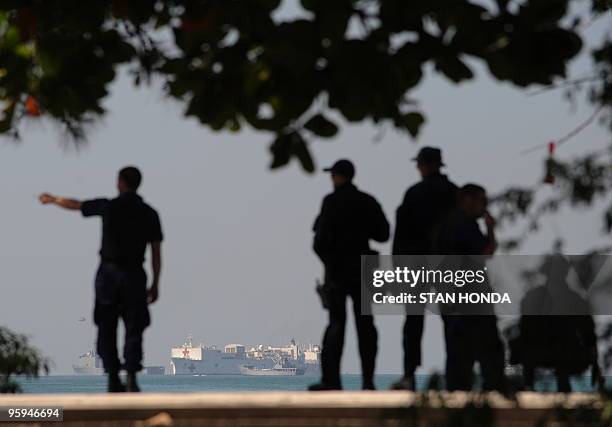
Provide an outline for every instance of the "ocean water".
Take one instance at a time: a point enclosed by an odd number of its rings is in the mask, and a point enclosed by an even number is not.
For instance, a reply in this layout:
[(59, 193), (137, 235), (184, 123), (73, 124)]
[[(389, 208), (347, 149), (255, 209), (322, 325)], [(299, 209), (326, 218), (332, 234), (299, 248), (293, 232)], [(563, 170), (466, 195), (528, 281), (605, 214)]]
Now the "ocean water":
[[(139, 380), (142, 392), (230, 392), (253, 391), (305, 391), (309, 385), (317, 381), (319, 377), (309, 376), (277, 377), (249, 376), (191, 376), (159, 375), (140, 375)], [(50, 375), (32, 379), (19, 378), (23, 393), (101, 393), (106, 392), (106, 380), (105, 376), (55, 375)], [(361, 386), (361, 376), (354, 374), (347, 374), (342, 376), (343, 388), (347, 390), (359, 390)], [(377, 375), (375, 379), (376, 387), (383, 390), (388, 388), (394, 381), (398, 379), (398, 375)], [(591, 391), (590, 377), (572, 378), (572, 383), (574, 391)], [(555, 391), (554, 377), (543, 377), (536, 385), (536, 389), (540, 391)], [(417, 377), (417, 389), (422, 390), (426, 388), (431, 376), (423, 375)], [(608, 385), (612, 382), (608, 377)]]
[[(279, 376), (275, 377), (227, 375), (191, 376), (179, 375), (140, 375), (139, 384), (143, 392), (229, 392), (252, 391), (302, 391), (307, 389), (308, 385), (317, 382), (318, 376)], [(19, 379), (23, 393), (99, 393), (106, 392), (106, 380), (105, 376), (69, 375), (62, 376), (56, 375), (51, 375), (32, 379)], [(343, 375), (342, 379), (344, 389), (357, 390), (361, 388), (361, 375)], [(396, 375), (377, 375), (376, 384), (378, 388), (387, 388), (399, 377)]]

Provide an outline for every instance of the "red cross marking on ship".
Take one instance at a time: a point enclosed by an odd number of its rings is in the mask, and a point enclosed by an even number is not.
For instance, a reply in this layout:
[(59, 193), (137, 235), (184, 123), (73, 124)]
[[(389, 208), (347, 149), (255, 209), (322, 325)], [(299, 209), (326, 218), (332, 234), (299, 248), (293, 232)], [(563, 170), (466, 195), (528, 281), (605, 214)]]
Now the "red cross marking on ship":
[(189, 355), (189, 350), (188, 348), (184, 348), (183, 352), (182, 352), (184, 357), (188, 357)]

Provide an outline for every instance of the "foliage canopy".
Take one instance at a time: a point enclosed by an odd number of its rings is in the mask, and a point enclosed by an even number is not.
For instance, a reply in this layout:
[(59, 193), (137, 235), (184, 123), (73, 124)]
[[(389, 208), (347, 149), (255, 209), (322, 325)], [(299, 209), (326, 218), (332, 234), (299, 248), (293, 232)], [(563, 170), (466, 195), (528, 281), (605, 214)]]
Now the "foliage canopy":
[[(581, 23), (569, 16), (571, 0), (497, 0), (486, 3), (464, 0), (300, 0), (305, 16), (289, 21), (275, 19), (281, 0), (103, 0), (85, 3), (77, 0), (0, 0), (0, 132), (18, 135), (19, 123), (24, 116), (45, 116), (61, 123), (76, 139), (85, 137), (85, 125), (105, 113), (102, 104), (120, 64), (127, 64), (137, 85), (153, 76), (163, 79), (166, 95), (185, 104), (185, 116), (194, 117), (211, 129), (236, 131), (245, 126), (273, 133), (272, 167), (284, 166), (295, 156), (307, 172), (315, 168), (306, 143), (311, 137), (332, 138), (340, 129), (330, 113), (349, 122), (388, 122), (415, 138), (426, 119), (409, 94), (421, 81), (427, 64), (455, 84), (475, 77), (466, 59), (482, 60), (495, 78), (522, 87), (534, 84), (550, 85), (556, 77), (565, 77), (567, 64), (580, 50), (583, 43), (575, 28)], [(593, 95), (597, 103), (610, 103), (609, 79), (600, 81)], [(605, 45), (593, 55), (609, 71), (611, 47)], [(606, 10), (607, 1), (593, 1), (593, 14)]]
[[(279, 168), (296, 158), (306, 172), (316, 169), (308, 145), (314, 138), (330, 138), (339, 133), (341, 122), (370, 122), (390, 125), (416, 138), (426, 119), (411, 94), (428, 71), (438, 73), (455, 85), (474, 78), (473, 63), (483, 62), (495, 79), (522, 88), (535, 84), (550, 87), (588, 87), (588, 96), (600, 117), (612, 124), (612, 34), (599, 45), (589, 47), (594, 69), (577, 83), (566, 75), (567, 65), (585, 46), (580, 30), (609, 11), (612, 0), (588, 0), (589, 17), (583, 13), (585, 3), (578, 0), (298, 0), (303, 13), (291, 19), (279, 19), (280, 0), (100, 0), (85, 3), (77, 0), (0, 0), (0, 134), (19, 136), (20, 121), (28, 117), (46, 117), (61, 124), (77, 141), (86, 137), (87, 125), (104, 114), (103, 102), (120, 66), (127, 67), (136, 86), (154, 79), (162, 82), (166, 96), (184, 105), (184, 114), (215, 130), (237, 131), (245, 127), (272, 134), (271, 168)], [(527, 231), (537, 228), (539, 216), (555, 211), (564, 204), (589, 204), (612, 189), (611, 153), (588, 153), (565, 164), (551, 158), (547, 165), (550, 180), (557, 179), (557, 195), (541, 204), (535, 203), (537, 188), (510, 188), (496, 200), (502, 211), (502, 219), (531, 218)], [(604, 215), (608, 229), (612, 228), (612, 208)]]

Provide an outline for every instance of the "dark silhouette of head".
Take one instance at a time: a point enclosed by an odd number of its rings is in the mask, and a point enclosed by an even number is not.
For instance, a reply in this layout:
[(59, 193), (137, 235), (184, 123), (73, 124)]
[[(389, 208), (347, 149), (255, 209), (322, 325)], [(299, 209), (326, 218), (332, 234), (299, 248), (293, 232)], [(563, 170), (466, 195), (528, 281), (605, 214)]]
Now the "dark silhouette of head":
[(480, 185), (470, 183), (465, 185), (459, 190), (458, 197), (458, 207), (473, 218), (480, 218), (486, 213), (488, 200), (487, 199), (486, 190)]
[(323, 170), (330, 173), (334, 187), (338, 187), (350, 182), (351, 182), (355, 174), (355, 168), (352, 162), (346, 159), (341, 159), (336, 162), (330, 167)]
[(120, 170), (118, 176), (117, 186), (119, 193), (126, 193), (130, 192), (135, 193), (139, 187), (142, 180), (142, 176), (140, 172), (136, 167), (132, 166), (128, 166)]
[(417, 168), (423, 178), (424, 178), (430, 175), (439, 173), (441, 168), (445, 165), (442, 160), (442, 154), (440, 149), (433, 147), (423, 147), (416, 156), (413, 160), (417, 162)]
[(571, 266), (570, 262), (567, 258), (560, 254), (553, 254), (546, 257), (540, 267), (540, 272), (546, 276), (546, 285), (550, 288), (568, 287), (567, 279)]

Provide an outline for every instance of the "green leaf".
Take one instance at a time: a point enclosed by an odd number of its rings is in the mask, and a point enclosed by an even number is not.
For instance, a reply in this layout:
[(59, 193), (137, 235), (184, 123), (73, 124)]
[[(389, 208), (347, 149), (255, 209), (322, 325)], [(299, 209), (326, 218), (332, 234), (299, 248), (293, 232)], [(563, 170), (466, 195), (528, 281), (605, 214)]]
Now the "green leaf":
[(344, 36), (348, 26), (349, 21), (354, 11), (352, 1), (350, 0), (301, 0), (301, 4), (303, 8), (315, 14), (315, 20), (323, 37), (327, 37), (333, 39), (340, 39)]
[(276, 169), (286, 165), (289, 161), (291, 157), (291, 146), (290, 135), (286, 134), (281, 134), (274, 140), (270, 147), (270, 151), (272, 155), (272, 162), (270, 166), (271, 169)]
[(401, 117), (395, 120), (395, 125), (406, 130), (413, 138), (417, 137), (423, 124), (425, 123), (425, 117), (421, 113), (417, 112), (410, 112), (399, 116)]
[(473, 79), (473, 73), (469, 67), (458, 58), (450, 56), (451, 57), (447, 56), (436, 59), (436, 69), (444, 74), (451, 80), (455, 83), (459, 83), (465, 80)]
[(314, 162), (305, 141), (303, 139), (300, 134), (294, 133), (292, 139), (292, 146), (294, 155), (298, 158), (302, 167), (306, 172), (311, 173), (315, 170)]
[(555, 23), (564, 17), (567, 12), (568, 4), (568, 0), (531, 0), (520, 9), (520, 18), (525, 19), (537, 25), (541, 25), (545, 23)]
[(318, 136), (325, 138), (329, 138), (334, 136), (338, 133), (338, 128), (336, 124), (327, 119), (321, 114), (316, 114), (305, 123), (304, 127)]
[(272, 11), (278, 8), (280, 4), (280, 0), (257, 0), (257, 4), (265, 10), (268, 11)]
[(309, 11), (313, 11), (318, 5), (319, 1), (317, 0), (301, 0), (300, 2), (302, 7), (307, 10)]
[(315, 167), (314, 162), (305, 141), (299, 133), (295, 132), (285, 133), (278, 136), (269, 147), (273, 157), (270, 167), (272, 169), (276, 169), (284, 166), (288, 164), (292, 157), (296, 157), (305, 171), (310, 173), (314, 172)]
[(10, 102), (5, 109), (4, 107), (2, 118), (1, 116), (0, 121), (0, 133), (4, 133), (8, 132), (12, 129), (13, 125), (13, 119), (15, 111), (15, 102)]

